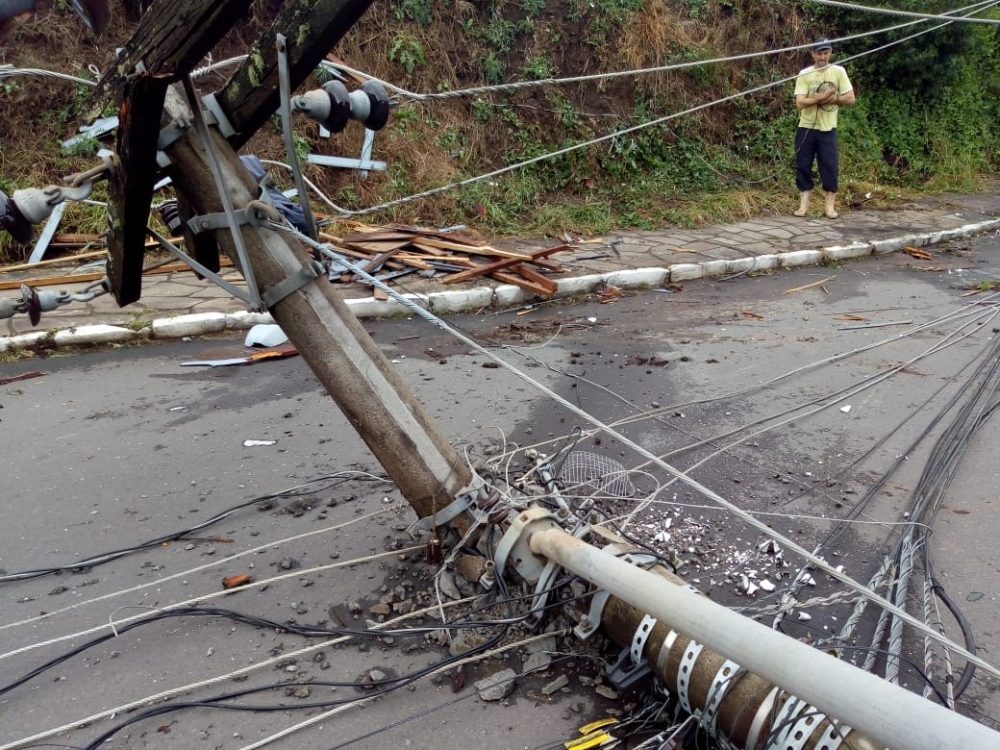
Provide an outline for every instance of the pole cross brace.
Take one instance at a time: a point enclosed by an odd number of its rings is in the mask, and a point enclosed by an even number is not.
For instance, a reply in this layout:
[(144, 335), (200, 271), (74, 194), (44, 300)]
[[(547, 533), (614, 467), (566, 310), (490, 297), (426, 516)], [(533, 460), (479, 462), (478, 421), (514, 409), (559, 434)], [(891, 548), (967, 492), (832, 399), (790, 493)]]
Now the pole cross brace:
[(271, 308), (291, 294), (300, 289), (317, 278), (324, 276), (325, 272), (324, 266), (318, 261), (313, 260), (305, 264), (293, 275), (264, 291), (261, 299), (267, 309)]
[[(234, 209), (233, 214), (237, 225), (263, 226), (270, 222), (281, 222), (281, 215), (273, 206), (262, 200), (249, 201), (245, 209)], [(189, 227), (197, 234), (205, 231), (220, 229), (228, 229), (230, 224), (226, 213), (202, 214), (191, 218), (188, 222)]]

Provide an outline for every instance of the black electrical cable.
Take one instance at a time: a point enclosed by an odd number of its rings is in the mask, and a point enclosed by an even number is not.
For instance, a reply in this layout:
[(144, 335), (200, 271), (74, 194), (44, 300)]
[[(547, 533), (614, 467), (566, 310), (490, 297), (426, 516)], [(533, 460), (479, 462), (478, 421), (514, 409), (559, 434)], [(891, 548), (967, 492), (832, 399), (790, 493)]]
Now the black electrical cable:
[[(399, 727), (412, 721), (418, 720), (433, 713), (476, 696), (479, 692), (470, 692), (420, 711), (386, 725), (381, 726), (364, 734), (338, 744), (326, 750), (339, 750), (361, 741), (369, 739), (382, 733)], [(530, 670), (526, 670), (507, 680), (496, 683), (498, 685), (502, 685), (528, 675), (536, 671), (541, 671), (550, 668), (552, 663), (573, 658), (569, 655), (559, 655), (549, 665), (536, 667)]]
[[(933, 576), (931, 582), (933, 592), (949, 610), (961, 629), (965, 642), (966, 650), (973, 655), (977, 655), (977, 647), (971, 627), (961, 610), (949, 596), (943, 587)], [(967, 661), (959, 680), (955, 685), (953, 693), (956, 700), (963, 694), (971, 682), (976, 670), (976, 664)]]
[(32, 579), (67, 571), (79, 571), (112, 561), (124, 556), (160, 546), (168, 542), (182, 540), (225, 519), (243, 509), (272, 500), (291, 498), (324, 491), (348, 481), (387, 481), (382, 477), (371, 477), (363, 475), (341, 477), (330, 475), (314, 480), (310, 485), (333, 478), (333, 481), (323, 487), (305, 490), (285, 490), (257, 497), (222, 511), (196, 526), (164, 535), (133, 546), (99, 554), (67, 564), (0, 575), (0, 584)]
[(327, 708), (357, 701), (358, 697), (346, 698), (328, 701), (300, 702), (289, 704), (255, 705), (234, 705), (223, 702), (259, 693), (303, 686), (332, 687), (351, 686), (371, 690), (369, 697), (379, 697), (412, 683), (435, 671), (490, 649), (501, 642), (510, 626), (503, 626), (500, 632), (486, 641), (458, 655), (452, 655), (407, 675), (364, 683), (349, 683), (322, 681), (311, 681), (292, 683), (286, 682), (225, 693), (203, 700), (180, 703), (165, 704), (135, 714), (102, 734), (88, 744), (84, 750), (97, 750), (103, 743), (128, 726), (147, 719), (190, 708), (213, 708), (238, 711), (271, 712)]
[[(921, 667), (906, 656), (893, 654), (886, 649), (880, 649), (869, 646), (855, 646), (843, 644), (834, 641), (827, 644), (829, 648), (836, 650), (858, 651), (877, 654), (895, 659), (906, 665), (913, 674), (920, 677), (923, 682), (932, 690), (943, 705), (948, 706), (947, 698)], [(777, 631), (789, 637), (795, 637), (784, 630), (783, 623), (778, 623)], [(824, 632), (814, 627), (799, 623), (801, 625), (818, 633)]]
[[(222, 618), (256, 627), (271, 629), (307, 637), (325, 637), (343, 635), (374, 638), (389, 635), (396, 637), (416, 637), (445, 628), (463, 629), (501, 626), (506, 628), (528, 619), (532, 612), (502, 620), (469, 620), (470, 616), (490, 608), (505, 605), (509, 608), (518, 601), (534, 600), (539, 593), (548, 593), (562, 588), (578, 576), (568, 574), (543, 591), (486, 602), (475, 607), (451, 620), (431, 626), (379, 630), (355, 629), (344, 627), (331, 628), (303, 625), (292, 622), (281, 622), (224, 608), (210, 607), (185, 607), (154, 613), (143, 619), (117, 627), (111, 632), (88, 641), (35, 668), (16, 680), (0, 688), (0, 697), (52, 668), (91, 648), (134, 629), (165, 619), (177, 617), (211, 617)], [(590, 595), (586, 593), (579, 596), (548, 603), (542, 609), (550, 609), (567, 604)]]

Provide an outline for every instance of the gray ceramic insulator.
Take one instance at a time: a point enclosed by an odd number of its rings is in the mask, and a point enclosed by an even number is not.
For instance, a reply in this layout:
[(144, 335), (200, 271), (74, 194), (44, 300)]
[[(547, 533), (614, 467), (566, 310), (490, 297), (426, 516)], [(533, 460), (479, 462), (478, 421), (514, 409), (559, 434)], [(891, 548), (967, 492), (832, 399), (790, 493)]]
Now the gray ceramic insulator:
[(293, 97), (291, 104), (294, 111), (305, 113), (309, 117), (320, 122), (324, 121), (330, 116), (331, 110), (331, 104), (329, 95), (324, 91), (319, 89), (309, 91), (299, 96)]

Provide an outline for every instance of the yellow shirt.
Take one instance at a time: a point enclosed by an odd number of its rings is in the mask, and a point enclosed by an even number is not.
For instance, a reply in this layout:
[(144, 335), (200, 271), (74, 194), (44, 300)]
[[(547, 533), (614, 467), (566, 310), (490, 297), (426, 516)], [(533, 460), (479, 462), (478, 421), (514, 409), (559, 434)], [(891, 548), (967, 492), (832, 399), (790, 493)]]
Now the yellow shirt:
[[(842, 66), (830, 64), (818, 70), (813, 66), (803, 69), (796, 78), (795, 89), (795, 96), (809, 96), (814, 94), (824, 81), (832, 82), (840, 96), (854, 89), (845, 70)], [(826, 132), (835, 129), (837, 125), (838, 106), (833, 104), (807, 106), (800, 111), (799, 127), (818, 130)]]

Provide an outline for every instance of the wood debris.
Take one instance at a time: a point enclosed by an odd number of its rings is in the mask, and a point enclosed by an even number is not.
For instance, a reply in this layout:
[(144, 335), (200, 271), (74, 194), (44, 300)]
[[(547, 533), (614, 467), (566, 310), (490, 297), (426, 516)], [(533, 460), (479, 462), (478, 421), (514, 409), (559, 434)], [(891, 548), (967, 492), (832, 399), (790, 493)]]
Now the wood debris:
[(830, 276), (815, 282), (801, 286), (788, 289), (783, 292), (785, 294), (789, 294), (825, 285), (827, 283), (837, 278), (835, 275), (834, 276)]
[(922, 250), (912, 246), (904, 246), (899, 250), (903, 253), (915, 258), (925, 260), (929, 260), (933, 258), (932, 254), (928, 251)]
[[(537, 250), (518, 252), (500, 249), (455, 233), (421, 229), (409, 226), (393, 225), (379, 227), (352, 223), (352, 232), (342, 237), (321, 234), (320, 239), (335, 246), (331, 249), (384, 282), (405, 274), (417, 271), (428, 277), (438, 278), (444, 284), (453, 284), (483, 277), (514, 285), (545, 298), (554, 296), (558, 285), (547, 275), (563, 271), (562, 266), (548, 257), (557, 253), (576, 250), (576, 245), (562, 244)], [(345, 268), (339, 276), (332, 275), (333, 280), (345, 283), (367, 283)]]
[(863, 322), (868, 320), (868, 318), (855, 314), (843, 314), (834, 316), (833, 317), (834, 320), (857, 321)]

